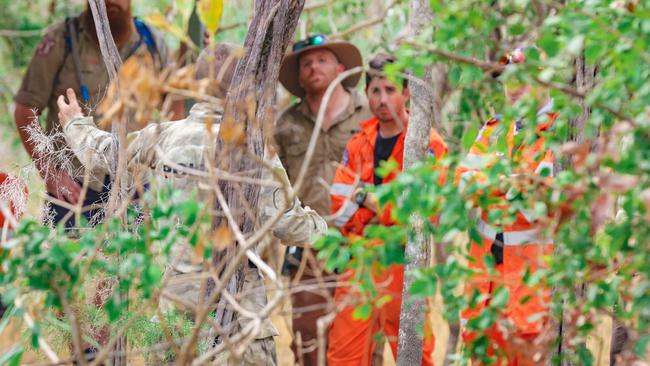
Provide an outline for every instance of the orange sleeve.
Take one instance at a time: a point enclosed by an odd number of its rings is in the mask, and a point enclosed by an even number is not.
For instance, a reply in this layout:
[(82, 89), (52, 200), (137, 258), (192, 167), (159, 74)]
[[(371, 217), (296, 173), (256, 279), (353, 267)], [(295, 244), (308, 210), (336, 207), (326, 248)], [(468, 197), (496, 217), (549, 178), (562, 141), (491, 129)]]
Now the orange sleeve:
[[(448, 151), (447, 145), (439, 134), (436, 130), (432, 128), (430, 132), (430, 139), (428, 151), (428, 154), (435, 156), (439, 160), (445, 157)], [(436, 164), (436, 169), (441, 173), (439, 181), (441, 185), (445, 183), (448, 173), (448, 166), (443, 166), (441, 163)]]
[(372, 211), (364, 207), (361, 207), (354, 202), (353, 194), (356, 189), (364, 184), (364, 182), (359, 181), (361, 162), (357, 149), (355, 149), (355, 137), (346, 146), (341, 163), (336, 172), (330, 191), (332, 214), (335, 216), (334, 221), (335, 226), (345, 235), (354, 234), (362, 234), (364, 227), (375, 215)]

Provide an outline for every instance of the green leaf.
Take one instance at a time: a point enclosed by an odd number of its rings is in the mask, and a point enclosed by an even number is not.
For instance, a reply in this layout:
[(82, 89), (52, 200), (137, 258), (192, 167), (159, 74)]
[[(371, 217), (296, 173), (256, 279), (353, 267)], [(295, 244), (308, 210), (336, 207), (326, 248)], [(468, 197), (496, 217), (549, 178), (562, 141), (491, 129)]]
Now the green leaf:
[(497, 139), (497, 151), (502, 154), (506, 156), (508, 156), (509, 148), (508, 149), (508, 144), (506, 136), (504, 134), (500, 134)]
[(491, 299), (490, 302), (490, 306), (492, 307), (499, 308), (503, 308), (507, 305), (509, 298), (509, 289), (506, 287), (499, 287), (493, 294)]
[(361, 320), (365, 320), (369, 319), (372, 311), (372, 305), (368, 303), (365, 303), (355, 308), (353, 312), (353, 319)]
[(648, 355), (645, 354), (648, 349), (648, 345), (650, 344), (650, 334), (647, 334), (641, 337), (640, 337), (636, 344), (634, 346), (634, 351), (639, 357), (644, 358)]
[(468, 329), (479, 330), (485, 330), (489, 328), (493, 325), (496, 320), (496, 316), (497, 314), (494, 308), (485, 308), (478, 316), (469, 320), (467, 324)]
[(20, 345), (16, 345), (11, 349), (0, 356), (0, 365), (17, 366), (20, 364), (21, 359), (24, 352), (24, 348)]
[(423, 296), (421, 297), (431, 296), (435, 295), (436, 289), (436, 282), (433, 278), (427, 277), (422, 277), (424, 278), (419, 278), (414, 281), (411, 286), (409, 292), (414, 295)]
[(31, 337), (30, 335), (31, 342), (31, 346), (35, 348), (39, 347), (38, 346), (38, 340), (40, 336), (40, 326), (38, 323), (34, 323), (30, 330), (31, 330)]
[(210, 34), (215, 34), (219, 26), (221, 18), (223, 11), (223, 0), (199, 0), (196, 6), (197, 15), (206, 28)]
[(471, 126), (463, 136), (462, 144), (465, 151), (468, 151), (471, 147), (475, 141), (476, 139), (480, 128), (476, 125), (472, 126)]

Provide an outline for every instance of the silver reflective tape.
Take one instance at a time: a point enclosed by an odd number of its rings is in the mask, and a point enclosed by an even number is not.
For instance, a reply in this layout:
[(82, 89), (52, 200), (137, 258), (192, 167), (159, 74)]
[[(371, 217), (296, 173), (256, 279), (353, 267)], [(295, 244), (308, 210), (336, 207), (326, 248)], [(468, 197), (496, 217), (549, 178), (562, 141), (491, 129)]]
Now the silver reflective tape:
[(472, 170), (464, 172), (460, 175), (458, 184), (459, 192), (461, 192), (465, 190), (467, 183), (471, 178), (473, 176), (478, 172), (474, 171), (470, 171)]
[(355, 187), (354, 185), (345, 184), (341, 183), (336, 183), (331, 186), (330, 190), (330, 194), (343, 196), (350, 197), (354, 191)]
[[(526, 230), (503, 232), (504, 246), (514, 246), (530, 244), (553, 244), (553, 238), (547, 237), (542, 237), (537, 229), (532, 229), (530, 230)], [(477, 229), (483, 237), (489, 240), (495, 240), (497, 232), (497, 229), (480, 219), (477, 225)]]
[(348, 201), (345, 204), (343, 212), (342, 212), (336, 217), (335, 222), (335, 226), (340, 228), (344, 226), (350, 219), (359, 208), (359, 206), (355, 203)]
[(469, 168), (474, 169), (478, 169), (483, 168), (494, 158), (490, 155), (483, 155), (470, 153), (461, 161), (460, 165)]
[(534, 173), (539, 175), (544, 169), (548, 169), (549, 171), (548, 177), (549, 175), (549, 177), (553, 176), (554, 170), (554, 168), (553, 163), (545, 161), (541, 161), (543, 162), (540, 162)]

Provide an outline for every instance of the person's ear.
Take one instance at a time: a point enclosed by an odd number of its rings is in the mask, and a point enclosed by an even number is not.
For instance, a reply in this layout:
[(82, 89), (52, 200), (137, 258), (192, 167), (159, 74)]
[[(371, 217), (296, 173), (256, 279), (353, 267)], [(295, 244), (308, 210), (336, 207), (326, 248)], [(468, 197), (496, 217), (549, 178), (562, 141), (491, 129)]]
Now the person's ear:
[(410, 89), (407, 84), (407, 86), (402, 88), (402, 94), (403, 95), (405, 99), (410, 99)]
[(345, 71), (345, 66), (341, 63), (339, 63), (337, 67), (337, 73), (339, 73), (339, 74)]

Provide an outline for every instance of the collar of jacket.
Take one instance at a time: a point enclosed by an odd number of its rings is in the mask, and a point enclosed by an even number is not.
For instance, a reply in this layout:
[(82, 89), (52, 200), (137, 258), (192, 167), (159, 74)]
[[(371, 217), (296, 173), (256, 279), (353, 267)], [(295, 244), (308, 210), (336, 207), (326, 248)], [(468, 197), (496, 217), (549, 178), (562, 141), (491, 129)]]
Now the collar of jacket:
[(199, 102), (194, 104), (190, 110), (188, 118), (187, 117), (188, 122), (197, 122), (204, 123), (207, 117), (213, 117), (213, 123), (217, 124), (220, 123), (223, 116), (223, 109), (219, 104)]
[[(372, 118), (362, 123), (361, 124), (361, 132), (365, 137), (370, 145), (374, 147), (379, 129), (379, 122), (376, 116), (373, 116)], [(397, 143), (403, 142), (405, 138), (408, 127), (408, 121), (406, 121), (404, 129), (401, 133)], [(410, 117), (410, 111), (407, 110), (407, 113), (409, 113), (409, 119)]]

